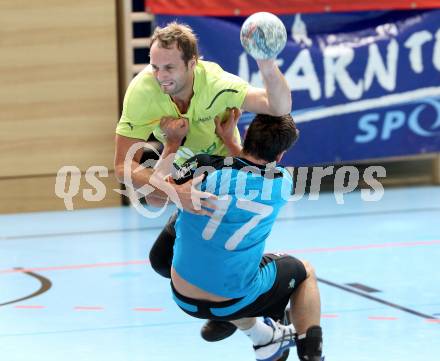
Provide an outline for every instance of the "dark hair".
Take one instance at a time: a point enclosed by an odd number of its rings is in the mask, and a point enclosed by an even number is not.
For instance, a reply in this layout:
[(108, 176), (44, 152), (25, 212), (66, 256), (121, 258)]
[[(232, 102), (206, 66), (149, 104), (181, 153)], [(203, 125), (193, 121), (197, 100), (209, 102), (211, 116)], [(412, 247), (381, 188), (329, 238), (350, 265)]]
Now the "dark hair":
[(282, 116), (273, 116), (262, 114), (257, 114), (251, 123), (246, 133), (243, 146), (243, 152), (265, 161), (272, 162), (276, 160), (277, 156), (292, 146), (299, 136), (299, 131), (296, 127), (292, 117), (290, 114)]
[(192, 29), (188, 25), (176, 23), (175, 21), (170, 23), (165, 27), (156, 27), (152, 36), (150, 47), (157, 41), (160, 47), (170, 49), (175, 42), (178, 49), (182, 51), (182, 58), (186, 65), (193, 58), (197, 61), (199, 57), (197, 38)]

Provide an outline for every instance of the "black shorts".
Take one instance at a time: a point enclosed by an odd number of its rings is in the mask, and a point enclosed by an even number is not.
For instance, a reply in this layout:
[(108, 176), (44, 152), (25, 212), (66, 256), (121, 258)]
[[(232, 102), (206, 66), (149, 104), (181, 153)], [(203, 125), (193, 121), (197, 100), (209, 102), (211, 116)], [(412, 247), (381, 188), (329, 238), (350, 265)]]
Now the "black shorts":
[(270, 290), (260, 295), (254, 302), (227, 316), (216, 316), (211, 313), (211, 308), (219, 308), (228, 307), (233, 305), (241, 300), (241, 298), (219, 302), (215, 302), (199, 300), (186, 297), (178, 293), (171, 282), (171, 285), (176, 301), (181, 309), (188, 314), (196, 318), (216, 320), (235, 320), (248, 317), (270, 317), (275, 320), (282, 320), (285, 309), (292, 294), (297, 288), (306, 278), (306, 271), (303, 263), (299, 260), (286, 254), (265, 254), (260, 263), (260, 268), (271, 262), (276, 262), (276, 278), (274, 283)]
[(149, 256), (150, 264), (154, 271), (162, 276), (167, 278), (171, 278), (171, 268), (173, 256), (173, 249), (175, 241), (176, 235), (175, 228), (175, 224), (177, 217), (178, 213), (176, 211), (170, 218), (165, 226), (157, 238), (149, 252)]

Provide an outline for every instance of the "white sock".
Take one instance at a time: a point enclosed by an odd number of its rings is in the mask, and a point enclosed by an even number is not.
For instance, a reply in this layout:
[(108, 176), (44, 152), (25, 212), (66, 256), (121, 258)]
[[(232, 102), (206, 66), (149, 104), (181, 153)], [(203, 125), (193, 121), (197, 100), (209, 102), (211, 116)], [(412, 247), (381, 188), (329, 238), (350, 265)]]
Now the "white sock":
[(249, 329), (245, 330), (242, 330), (252, 341), (255, 346), (259, 345), (263, 345), (270, 342), (273, 336), (273, 329), (262, 321), (261, 319), (257, 319), (255, 325)]
[(300, 340), (306, 338), (306, 334), (300, 334), (302, 335), (298, 335), (297, 338)]

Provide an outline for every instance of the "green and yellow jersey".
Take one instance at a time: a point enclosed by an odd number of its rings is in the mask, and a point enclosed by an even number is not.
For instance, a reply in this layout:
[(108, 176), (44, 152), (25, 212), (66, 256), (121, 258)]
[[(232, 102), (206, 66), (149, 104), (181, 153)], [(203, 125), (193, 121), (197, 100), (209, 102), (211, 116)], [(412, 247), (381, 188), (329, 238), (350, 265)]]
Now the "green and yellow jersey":
[[(159, 121), (163, 116), (184, 117), (189, 120), (189, 130), (184, 143), (179, 149), (175, 161), (179, 165), (194, 155), (204, 153), (212, 155), (228, 155), (227, 150), (220, 138), (215, 133), (215, 125), (214, 118), (218, 115), (223, 119), (227, 116), (226, 108), (241, 107), (246, 96), (249, 84), (240, 78), (223, 70), (220, 66), (215, 63), (199, 60), (195, 68), (193, 91), (195, 91), (186, 114), (181, 114), (178, 108), (169, 95), (162, 92), (149, 66), (135, 77), (130, 84), (125, 95), (122, 115), (116, 129), (117, 134), (146, 141), (152, 132), (159, 141), (164, 142), (164, 135), (159, 126)], [(235, 128), (235, 138), (240, 139), (239, 131)]]

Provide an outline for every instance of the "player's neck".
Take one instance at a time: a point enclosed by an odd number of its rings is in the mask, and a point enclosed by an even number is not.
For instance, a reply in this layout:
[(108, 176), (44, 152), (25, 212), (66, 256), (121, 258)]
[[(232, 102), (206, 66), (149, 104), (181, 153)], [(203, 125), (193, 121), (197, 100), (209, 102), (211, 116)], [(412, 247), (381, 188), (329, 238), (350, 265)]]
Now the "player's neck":
[(242, 152), (241, 152), (239, 156), (242, 158), (247, 160), (251, 162), (252, 163), (260, 165), (265, 165), (269, 163), (268, 161), (257, 158), (252, 156), (252, 155)]
[(188, 85), (183, 88), (180, 92), (171, 96), (171, 97), (173, 101), (177, 106), (181, 114), (186, 114), (188, 110), (191, 100), (194, 94), (193, 88), (194, 84), (194, 75), (193, 75), (190, 82), (188, 82)]
[(171, 96), (172, 99), (174, 103), (175, 103), (181, 114), (186, 114), (188, 110), (193, 93), (192, 91), (190, 94), (186, 96), (182, 95), (182, 97), (180, 94)]

